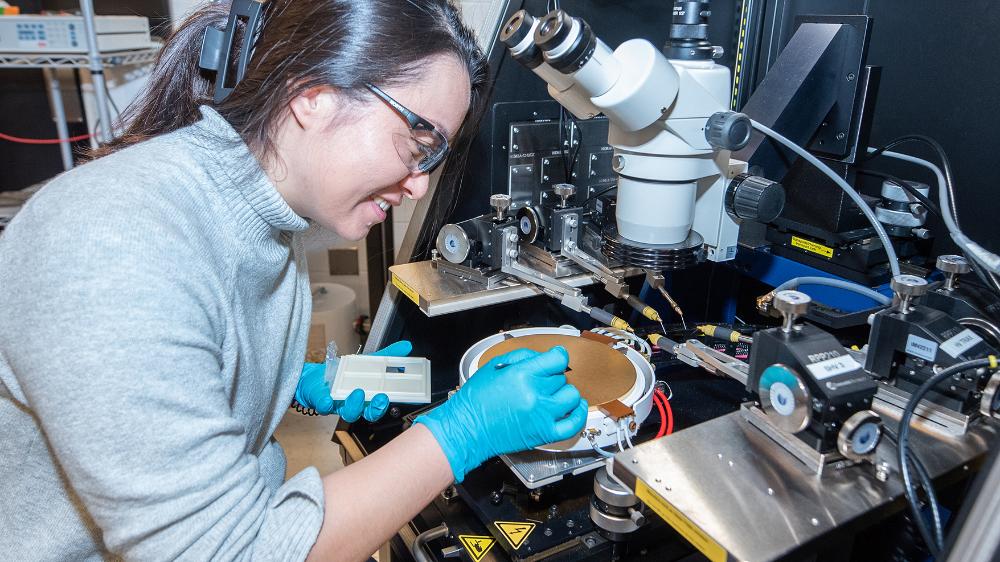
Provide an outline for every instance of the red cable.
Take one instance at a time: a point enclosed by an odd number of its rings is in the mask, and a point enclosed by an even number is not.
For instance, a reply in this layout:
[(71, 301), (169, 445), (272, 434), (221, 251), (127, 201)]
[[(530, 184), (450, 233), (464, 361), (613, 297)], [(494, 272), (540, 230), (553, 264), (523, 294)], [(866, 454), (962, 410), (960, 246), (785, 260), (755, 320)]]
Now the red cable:
[(672, 409), (666, 397), (659, 389), (654, 391), (654, 395), (658, 395), (662, 402), (667, 422), (666, 431), (664, 435), (668, 435), (672, 434), (673, 428), (673, 416)]
[(654, 390), (653, 400), (660, 414), (660, 427), (658, 432), (655, 437), (657, 439), (664, 436), (666, 429), (666, 414), (665, 409), (657, 392)]
[(70, 137), (64, 140), (62, 139), (33, 139), (13, 136), (2, 133), (0, 133), (0, 140), (5, 140), (16, 143), (34, 145), (46, 145), (59, 144), (65, 142), (76, 142), (88, 139), (95, 135), (87, 134)]

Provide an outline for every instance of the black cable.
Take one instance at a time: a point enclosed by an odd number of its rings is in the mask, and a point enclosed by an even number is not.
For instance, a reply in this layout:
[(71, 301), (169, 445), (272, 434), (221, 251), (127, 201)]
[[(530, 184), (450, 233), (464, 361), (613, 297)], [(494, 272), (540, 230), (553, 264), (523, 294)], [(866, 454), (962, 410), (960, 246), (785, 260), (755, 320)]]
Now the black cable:
[(857, 169), (857, 173), (879, 177), (903, 189), (910, 195), (917, 200), (936, 216), (942, 219), (941, 211), (939, 207), (928, 197), (921, 193), (913, 186), (913, 182), (909, 182), (887, 173), (865, 169)]
[(581, 203), (579, 207), (583, 207), (592, 200), (597, 198), (613, 190), (617, 189), (617, 184), (612, 186), (598, 192), (590, 196)]
[[(933, 486), (933, 481), (928, 470), (922, 462), (913, 452), (908, 450), (907, 455), (908, 462), (913, 465), (914, 469), (927, 497), (927, 501), (931, 509), (934, 535), (935, 539), (943, 545), (944, 539), (943, 525), (936, 492)], [(883, 433), (889, 441), (898, 447), (898, 439), (895, 433), (883, 426)]]
[(884, 152), (900, 144), (907, 142), (921, 142), (931, 147), (937, 154), (941, 162), (945, 180), (947, 192), (950, 200), (950, 209), (942, 210), (950, 212), (957, 227), (959, 224), (957, 213), (957, 205), (955, 197), (953, 177), (949, 160), (942, 146), (936, 140), (924, 135), (906, 135), (896, 139), (868, 154), (863, 160), (866, 161), (876, 158)]
[(956, 364), (943, 370), (932, 376), (913, 392), (902, 414), (899, 429), (897, 452), (897, 457), (904, 486), (904, 494), (921, 535), (931, 552), (936, 558), (944, 546), (943, 542), (939, 543), (931, 534), (926, 527), (926, 523), (922, 518), (918, 498), (912, 480), (909, 463), (905, 461), (910, 456), (909, 447), (910, 425), (917, 405), (932, 388), (954, 375), (970, 369), (992, 365), (997, 361), (993, 357), (981, 359), (971, 360)]
[(307, 408), (298, 402), (297, 400), (293, 399), (290, 407), (296, 411), (304, 415), (311, 416), (316, 416), (320, 415), (315, 409), (311, 408)]
[[(864, 169), (857, 169), (856, 171), (862, 174), (880, 177), (894, 184), (899, 186), (905, 190), (922, 204), (937, 217), (943, 220), (943, 216), (940, 208), (928, 198), (914, 188), (911, 183), (889, 174), (872, 170)], [(998, 296), (1000, 296), (1000, 281), (992, 272), (984, 271), (981, 265), (974, 259), (971, 256), (965, 255), (966, 259), (979, 279), (992, 291)]]

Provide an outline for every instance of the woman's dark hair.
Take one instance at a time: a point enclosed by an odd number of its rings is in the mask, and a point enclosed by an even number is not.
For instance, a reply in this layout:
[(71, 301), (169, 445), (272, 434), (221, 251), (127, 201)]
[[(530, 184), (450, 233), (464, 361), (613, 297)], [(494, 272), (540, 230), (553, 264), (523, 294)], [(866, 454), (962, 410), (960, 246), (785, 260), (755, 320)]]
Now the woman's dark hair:
[(487, 63), (471, 31), (463, 24), (458, 9), (447, 0), (268, 0), (263, 10), (263, 23), (244, 77), (229, 96), (219, 104), (213, 103), (213, 76), (198, 67), (202, 41), (206, 28), (225, 29), (229, 13), (229, 2), (210, 3), (194, 13), (171, 35), (158, 57), (146, 92), (127, 109), (120, 120), (126, 126), (120, 136), (94, 153), (97, 158), (152, 137), (192, 124), (200, 119), (199, 106), (210, 105), (229, 122), (261, 161), (275, 155), (272, 138), (292, 99), (312, 87), (328, 85), (353, 99), (371, 98), (365, 83), (388, 87), (414, 79), (429, 56), (453, 55), (466, 66), (471, 82), (470, 111), (458, 137), (466, 137), (480, 115), (487, 94), (488, 80)]

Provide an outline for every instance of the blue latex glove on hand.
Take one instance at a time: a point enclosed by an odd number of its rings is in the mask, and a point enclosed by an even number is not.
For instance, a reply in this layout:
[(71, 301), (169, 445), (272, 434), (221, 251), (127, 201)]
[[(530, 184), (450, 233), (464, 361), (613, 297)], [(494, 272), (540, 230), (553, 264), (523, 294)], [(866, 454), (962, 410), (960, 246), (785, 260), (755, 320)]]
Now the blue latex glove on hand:
[(557, 346), (544, 353), (519, 349), (493, 359), (481, 368), (449, 399), (440, 406), (416, 419), (431, 431), (445, 453), (457, 482), (461, 482), (467, 472), (494, 456), (528, 449), (545, 444), (561, 441), (577, 435), (585, 426), (589, 406), (574, 386), (568, 384), (564, 373), (568, 366), (568, 354), (564, 348)]
[[(326, 363), (304, 363), (295, 394), (295, 400), (303, 406), (324, 415), (335, 413), (349, 423), (356, 421), (363, 416), (368, 421), (377, 421), (387, 412), (389, 405), (389, 398), (383, 393), (377, 394), (369, 403), (365, 403), (365, 393), (361, 388), (356, 389), (344, 400), (334, 400), (331, 396), (331, 388), (325, 379)], [(412, 350), (412, 343), (404, 340), (392, 344), (370, 355), (398, 357), (407, 356)]]

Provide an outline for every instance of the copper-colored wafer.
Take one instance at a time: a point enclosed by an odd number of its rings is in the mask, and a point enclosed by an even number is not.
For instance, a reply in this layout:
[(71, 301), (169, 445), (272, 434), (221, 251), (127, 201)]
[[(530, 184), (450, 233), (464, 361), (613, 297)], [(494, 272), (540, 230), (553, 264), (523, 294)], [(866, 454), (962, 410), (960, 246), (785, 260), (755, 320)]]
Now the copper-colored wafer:
[(504, 340), (486, 350), (480, 358), (479, 367), (495, 357), (520, 348), (525, 348), (540, 352), (544, 352), (558, 345), (564, 347), (569, 355), (569, 368), (566, 374), (568, 382), (576, 386), (585, 400), (594, 408), (601, 404), (622, 398), (632, 388), (636, 381), (635, 369), (631, 362), (620, 352), (611, 348), (607, 344), (581, 337), (558, 334), (534, 334)]

